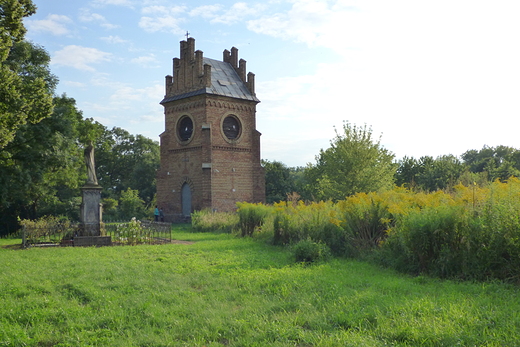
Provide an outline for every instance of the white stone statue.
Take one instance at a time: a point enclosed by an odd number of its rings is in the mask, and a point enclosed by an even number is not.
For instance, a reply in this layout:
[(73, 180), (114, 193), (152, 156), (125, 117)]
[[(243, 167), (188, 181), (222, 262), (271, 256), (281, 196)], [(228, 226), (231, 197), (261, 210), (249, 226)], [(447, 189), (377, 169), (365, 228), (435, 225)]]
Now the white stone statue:
[(95, 169), (94, 152), (94, 148), (92, 144), (92, 141), (90, 141), (88, 146), (85, 148), (84, 153), (85, 162), (87, 167), (87, 184), (96, 185), (98, 185)]

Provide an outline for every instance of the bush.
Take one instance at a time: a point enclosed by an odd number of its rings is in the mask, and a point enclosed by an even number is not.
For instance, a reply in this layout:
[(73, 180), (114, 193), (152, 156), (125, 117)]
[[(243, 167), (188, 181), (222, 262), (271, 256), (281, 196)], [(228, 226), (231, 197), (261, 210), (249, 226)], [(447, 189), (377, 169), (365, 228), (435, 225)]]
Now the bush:
[(293, 246), (292, 249), (296, 262), (300, 262), (309, 263), (328, 260), (331, 256), (331, 251), (329, 247), (323, 243), (319, 242), (315, 242), (308, 238), (300, 241)]
[(119, 218), (122, 220), (128, 220), (134, 217), (139, 219), (147, 216), (147, 212), (146, 210), (144, 201), (140, 198), (138, 190), (133, 190), (129, 188), (125, 191), (121, 191), (121, 196), (119, 202)]
[(340, 210), (343, 216), (341, 226), (352, 236), (355, 248), (359, 250), (364, 250), (374, 248), (378, 246), (386, 236), (389, 226), (392, 222), (393, 216), (388, 210), (388, 206), (381, 198), (381, 196), (374, 193), (369, 194), (359, 193), (344, 200), (338, 203)]
[(341, 222), (338, 218), (337, 205), (331, 202), (323, 202), (306, 204), (301, 201), (294, 203), (281, 202), (274, 205), (275, 209), (275, 213), (273, 221), (273, 244), (291, 244), (309, 238), (315, 240), (319, 240), (328, 246), (334, 254), (339, 256), (350, 255), (351, 235), (340, 226)]
[(378, 255), (380, 260), (384, 264), (409, 273), (423, 273), (435, 276), (453, 278), (479, 280), (499, 279), (520, 283), (520, 206), (520, 183), (518, 179), (511, 178), (507, 183), (495, 182), (487, 188), (456, 186), (453, 194), (438, 192), (426, 195), (416, 194), (415, 206), (402, 213), (397, 223), (391, 230), (388, 238), (383, 244)]
[(239, 222), (239, 218), (237, 214), (232, 212), (213, 212), (210, 210), (203, 210), (199, 211), (196, 211), (191, 214), (191, 219), (192, 227), (195, 231), (202, 232), (217, 232), (232, 233), (237, 227)]
[(76, 232), (77, 225), (71, 224), (69, 220), (65, 217), (59, 216), (44, 216), (35, 220), (20, 220), (19, 222), (23, 229), (22, 234), (25, 235), (25, 242), (29, 244), (35, 244), (43, 242), (58, 242), (62, 239), (72, 237)]
[(259, 231), (264, 223), (265, 220), (269, 213), (269, 208), (262, 204), (257, 204), (247, 203), (237, 203), (238, 208), (237, 212), (239, 217), (239, 227), (241, 231), (241, 236), (252, 236), (255, 231)]
[(274, 215), (273, 226), (273, 243), (277, 245), (281, 245), (288, 244), (292, 242), (294, 237), (291, 232), (288, 215), (279, 211)]
[(463, 262), (462, 252), (463, 242), (468, 239), (464, 236), (468, 233), (468, 221), (463, 207), (457, 206), (440, 206), (422, 210), (409, 212), (396, 227), (391, 234), (392, 240), (384, 246), (391, 246), (391, 251), (386, 255), (394, 258), (393, 265), (400, 270), (428, 273), (442, 277), (452, 277), (461, 273)]
[(114, 242), (128, 245), (132, 245), (143, 244), (152, 242), (152, 230), (144, 227), (139, 220), (134, 217), (127, 223), (117, 224), (116, 231), (114, 237)]

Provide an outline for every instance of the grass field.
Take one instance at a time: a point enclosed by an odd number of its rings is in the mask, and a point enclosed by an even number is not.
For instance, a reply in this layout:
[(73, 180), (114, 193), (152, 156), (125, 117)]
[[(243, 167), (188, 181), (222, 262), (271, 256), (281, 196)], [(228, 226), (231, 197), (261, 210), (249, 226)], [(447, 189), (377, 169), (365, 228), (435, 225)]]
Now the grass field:
[(319, 346), (520, 346), (520, 293), (518, 287), (499, 283), (461, 283), (401, 275), (363, 262), (340, 259), (308, 266), (294, 263), (289, 249), (270, 246), (263, 242), (238, 238), (228, 234), (190, 233), (184, 228), (174, 232), (174, 239), (192, 241), (194, 244), (180, 244), (93, 248), (61, 248), (18, 250), (14, 245), (20, 240), (0, 240), (0, 346)]

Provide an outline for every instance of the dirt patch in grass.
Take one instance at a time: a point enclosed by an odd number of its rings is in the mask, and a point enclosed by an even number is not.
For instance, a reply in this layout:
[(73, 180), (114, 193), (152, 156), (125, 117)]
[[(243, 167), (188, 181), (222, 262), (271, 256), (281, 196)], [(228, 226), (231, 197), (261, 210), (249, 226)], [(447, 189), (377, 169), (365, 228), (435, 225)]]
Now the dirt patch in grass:
[(22, 245), (20, 244), (13, 244), (11, 245), (5, 245), (1, 246), (1, 248), (6, 249), (10, 249), (14, 250), (18, 249), (22, 249)]

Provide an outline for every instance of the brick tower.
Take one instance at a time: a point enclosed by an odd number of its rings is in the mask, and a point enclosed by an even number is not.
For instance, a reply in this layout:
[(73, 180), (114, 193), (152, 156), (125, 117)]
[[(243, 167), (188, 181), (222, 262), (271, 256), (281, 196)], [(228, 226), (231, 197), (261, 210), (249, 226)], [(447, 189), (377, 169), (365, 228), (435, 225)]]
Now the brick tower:
[(195, 51), (195, 39), (189, 38), (180, 42), (180, 58), (173, 58), (173, 76), (166, 76), (166, 94), (161, 102), (165, 111), (165, 130), (160, 136), (161, 165), (157, 173), (157, 205), (163, 209), (166, 221), (172, 222), (186, 219), (194, 210), (209, 209), (216, 211), (234, 211), (236, 202), (265, 202), (265, 186), (264, 171), (260, 164), (260, 134), (256, 129), (256, 105), (259, 101), (254, 92), (254, 73), (246, 73), (246, 62), (242, 59), (238, 60), (238, 49), (224, 50), (223, 61), (205, 58), (200, 50)]

